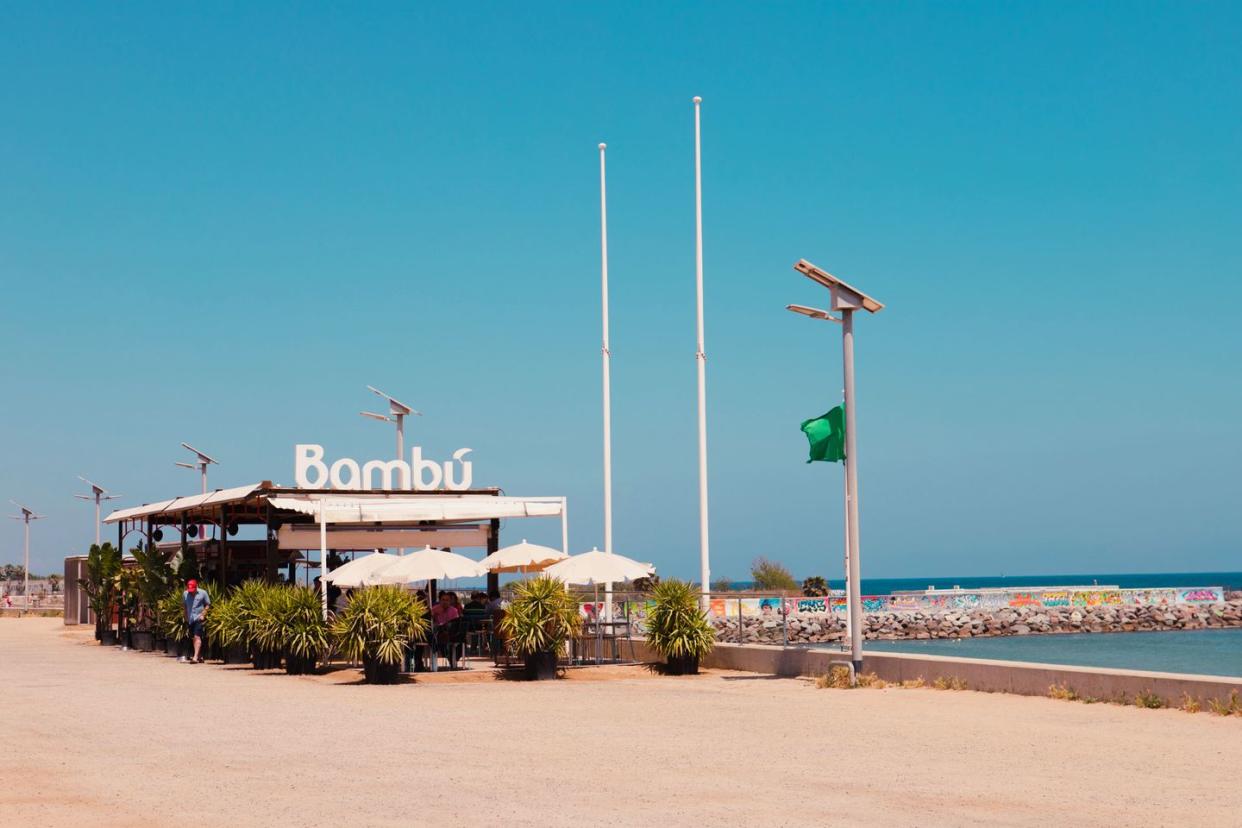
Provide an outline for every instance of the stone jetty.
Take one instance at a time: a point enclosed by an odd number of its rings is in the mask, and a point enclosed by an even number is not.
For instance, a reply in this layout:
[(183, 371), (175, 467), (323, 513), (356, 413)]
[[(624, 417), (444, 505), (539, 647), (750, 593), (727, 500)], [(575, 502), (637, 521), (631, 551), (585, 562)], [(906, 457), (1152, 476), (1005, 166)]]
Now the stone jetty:
[[(1038, 608), (1026, 607), (929, 612), (887, 612), (866, 614), (865, 638), (869, 640), (916, 640), (1045, 634), (1188, 630), (1215, 628), (1242, 627), (1242, 593), (1231, 593), (1227, 602), (1208, 605), (1166, 605), (1144, 606), (1110, 605), (1087, 607)], [(844, 615), (837, 613), (794, 613), (783, 619), (778, 616), (742, 617), (740, 627), (738, 617), (711, 619), (719, 641), (736, 643), (805, 644), (841, 641), (846, 635)]]

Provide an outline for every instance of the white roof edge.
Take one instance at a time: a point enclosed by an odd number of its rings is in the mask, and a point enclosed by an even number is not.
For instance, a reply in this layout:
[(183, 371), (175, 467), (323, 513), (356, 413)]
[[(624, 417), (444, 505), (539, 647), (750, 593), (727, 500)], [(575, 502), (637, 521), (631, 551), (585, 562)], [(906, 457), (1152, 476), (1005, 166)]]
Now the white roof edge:
[(165, 512), (176, 512), (202, 505), (211, 505), (236, 501), (245, 499), (261, 486), (261, 482), (247, 485), (216, 490), (208, 493), (182, 497), (113, 511), (102, 522), (106, 524), (118, 522), (122, 520), (149, 516)]

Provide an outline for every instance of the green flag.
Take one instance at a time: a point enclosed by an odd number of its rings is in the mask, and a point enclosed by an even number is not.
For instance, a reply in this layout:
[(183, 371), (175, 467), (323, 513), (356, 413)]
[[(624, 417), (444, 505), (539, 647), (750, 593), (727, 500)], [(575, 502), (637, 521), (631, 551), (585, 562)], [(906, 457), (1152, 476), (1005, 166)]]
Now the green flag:
[(807, 436), (810, 446), (808, 463), (815, 461), (837, 462), (845, 458), (845, 431), (843, 406), (837, 406), (819, 417), (806, 420), (801, 425), (801, 429)]

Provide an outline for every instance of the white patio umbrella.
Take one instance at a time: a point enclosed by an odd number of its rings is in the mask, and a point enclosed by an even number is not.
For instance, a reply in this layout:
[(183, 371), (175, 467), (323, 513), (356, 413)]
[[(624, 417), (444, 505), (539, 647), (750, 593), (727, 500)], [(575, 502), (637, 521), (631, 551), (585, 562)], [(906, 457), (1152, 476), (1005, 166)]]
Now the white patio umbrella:
[(478, 562), (464, 556), (444, 550), (427, 547), (404, 556), (396, 557), (394, 563), (378, 574), (380, 583), (404, 584), (431, 580), (482, 577), (487, 574), (487, 570)]
[(489, 571), (498, 573), (529, 572), (537, 572), (552, 564), (565, 560), (570, 556), (554, 548), (528, 543), (524, 538), (521, 543), (502, 548), (482, 559), (479, 564)]
[[(382, 583), (405, 584), (426, 581), (428, 609), (431, 607), (431, 580), (482, 577), (488, 573), (478, 562), (464, 556), (447, 551), (426, 546), (425, 548), (398, 558), (396, 563), (386, 568), (379, 576)], [(437, 671), (437, 658), (433, 653), (432, 660), (432, 670)]]
[(381, 552), (377, 552), (360, 557), (333, 570), (323, 576), (323, 580), (341, 587), (353, 588), (386, 582), (379, 579), (377, 575), (402, 558)]
[[(600, 662), (600, 640), (602, 636), (598, 606), (598, 585), (624, 582), (651, 575), (656, 570), (653, 564), (639, 562), (620, 555), (602, 552), (594, 547), (590, 552), (579, 554), (547, 567), (543, 572), (544, 576), (559, 579), (568, 584), (593, 585), (595, 594), (596, 654), (596, 663)], [(610, 605), (607, 609), (609, 620), (612, 610)]]
[(628, 581), (654, 574), (655, 568), (653, 564), (639, 562), (621, 555), (605, 553), (594, 548), (589, 552), (569, 557), (544, 569), (543, 574), (570, 584), (585, 585), (595, 585), (603, 583)]

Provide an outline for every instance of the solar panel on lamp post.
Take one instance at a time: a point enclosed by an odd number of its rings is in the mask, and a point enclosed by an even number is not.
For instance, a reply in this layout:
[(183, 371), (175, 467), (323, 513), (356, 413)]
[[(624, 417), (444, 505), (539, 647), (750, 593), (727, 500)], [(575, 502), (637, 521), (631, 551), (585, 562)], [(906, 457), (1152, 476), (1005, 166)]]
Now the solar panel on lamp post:
[[(219, 464), (216, 460), (186, 443), (182, 441), (181, 446), (197, 455), (196, 463), (175, 462), (175, 466), (191, 469), (199, 468), (201, 479), (201, 491), (204, 496), (207, 492), (207, 465), (212, 464)], [(205, 541), (205, 526), (200, 524), (198, 528), (198, 537), (200, 541)], [(225, 527), (221, 527), (222, 532)]]
[(75, 498), (89, 501), (93, 500), (95, 505), (95, 546), (100, 545), (100, 507), (101, 501), (111, 500), (120, 498), (120, 495), (110, 494), (107, 490), (84, 477), (79, 474), (78, 478), (89, 485), (92, 489), (92, 495), (86, 495), (76, 494)]
[(418, 416), (422, 416), (421, 412), (415, 410), (373, 386), (367, 385), (367, 389), (388, 402), (391, 416), (364, 411), (358, 413), (362, 416), (377, 420), (396, 423), (396, 459), (400, 460), (404, 459), (404, 417), (411, 414)]
[[(856, 310), (865, 310), (873, 314), (883, 309), (884, 305), (806, 260), (801, 260), (793, 266), (796, 270), (830, 291), (831, 303), (829, 311), (798, 305), (787, 305), (788, 310), (818, 320), (835, 322), (842, 325), (845, 425), (845, 475), (847, 558), (847, 602), (851, 657), (856, 675), (862, 668), (862, 629), (865, 617), (862, 611), (860, 584), (860, 547), (855, 400), (853, 315)], [(841, 313), (840, 318), (832, 316), (833, 311)]]
[(20, 509), (21, 514), (17, 516), (9, 516), (15, 520), (22, 520), (24, 524), (24, 530), (23, 607), (28, 613), (30, 607), (29, 584), (29, 556), (30, 524), (32, 520), (42, 519), (47, 516), (37, 514), (30, 509), (15, 501), (9, 501)]

